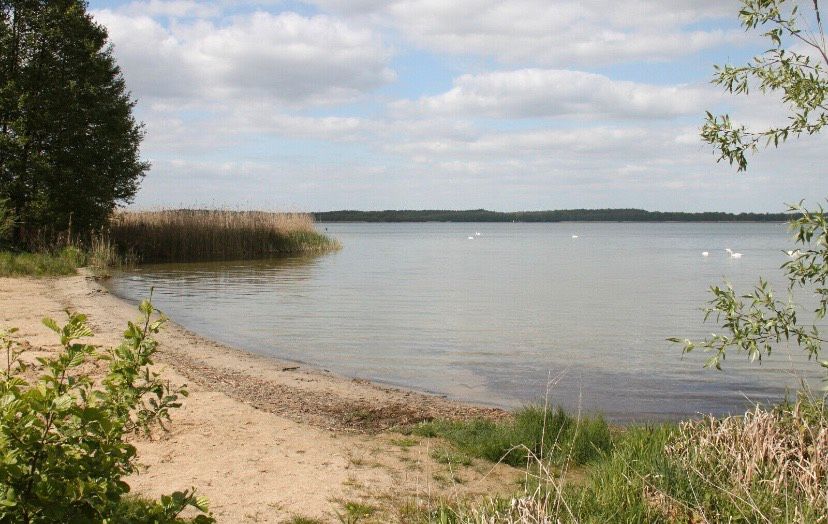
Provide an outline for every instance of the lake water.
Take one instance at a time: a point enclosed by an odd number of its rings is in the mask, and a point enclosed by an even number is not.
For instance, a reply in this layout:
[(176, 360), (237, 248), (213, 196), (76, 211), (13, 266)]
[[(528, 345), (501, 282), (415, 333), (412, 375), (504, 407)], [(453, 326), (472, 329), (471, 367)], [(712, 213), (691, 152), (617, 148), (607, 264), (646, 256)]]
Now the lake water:
[[(509, 408), (544, 399), (572, 410), (600, 411), (613, 420), (672, 419), (700, 413), (721, 414), (741, 410), (752, 401), (777, 401), (804, 376), (819, 386), (818, 365), (805, 359), (802, 350), (782, 347), (760, 365), (748, 363), (745, 354), (730, 354), (723, 372), (701, 369), (706, 355), (694, 352), (682, 358), (681, 349), (665, 341), (670, 336), (700, 338), (717, 329), (714, 324), (703, 325), (702, 307), (710, 297), (707, 289), (727, 279), (746, 292), (760, 274), (771, 280), (784, 297), (785, 282), (779, 269), (793, 245), (785, 224), (714, 224), (566, 223), (544, 224), (381, 224), (339, 223), (317, 226), (342, 242), (342, 251), (320, 257), (269, 261), (145, 266), (112, 279), (111, 288), (115, 294), (137, 302), (155, 288), (154, 303), (177, 322), (201, 335), (257, 353), (292, 360), (351, 376), (442, 394), (457, 399)], [(744, 256), (733, 260), (723, 251), (729, 246)]]

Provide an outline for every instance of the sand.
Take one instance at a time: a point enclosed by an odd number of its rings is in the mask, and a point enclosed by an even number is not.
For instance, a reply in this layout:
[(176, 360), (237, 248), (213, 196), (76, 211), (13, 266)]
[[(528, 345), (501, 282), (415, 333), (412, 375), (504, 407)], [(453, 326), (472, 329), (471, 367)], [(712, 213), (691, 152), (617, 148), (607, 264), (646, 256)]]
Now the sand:
[[(437, 463), (431, 455), (445, 444), (436, 440), (401, 435), (398, 428), (431, 418), (505, 417), (504, 411), (455, 403), (439, 397), (386, 387), (247, 353), (203, 338), (170, 321), (158, 338), (161, 351), (155, 363), (173, 388), (186, 384), (190, 395), (173, 415), (169, 431), (134, 439), (142, 472), (127, 479), (134, 492), (151, 497), (194, 486), (209, 499), (213, 514), (220, 523), (287, 522), (297, 515), (325, 522), (339, 522), (348, 502), (358, 502), (374, 508), (373, 514), (359, 522), (405, 522), (411, 507), (428, 507), (443, 499), (473, 498), (514, 492), (523, 473), (507, 466), (474, 461), (468, 466)], [(114, 346), (128, 321), (139, 316), (136, 306), (111, 295), (89, 275), (52, 279), (0, 278), (0, 326), (20, 328), (19, 337), (31, 343), (34, 354), (59, 350), (54, 335), (40, 323), (45, 315), (62, 322), (65, 310), (86, 313), (96, 334), (95, 344)]]

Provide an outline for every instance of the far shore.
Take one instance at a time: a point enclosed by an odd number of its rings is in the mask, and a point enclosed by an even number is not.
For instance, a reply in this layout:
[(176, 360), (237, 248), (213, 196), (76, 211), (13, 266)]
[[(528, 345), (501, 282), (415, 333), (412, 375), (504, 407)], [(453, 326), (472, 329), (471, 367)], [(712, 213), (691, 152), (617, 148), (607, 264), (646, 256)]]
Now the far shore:
[[(501, 418), (510, 416), (503, 410), (469, 405), (422, 393), (383, 386), (253, 354), (206, 339), (170, 322), (159, 337), (161, 351), (156, 363), (172, 386), (187, 385), (190, 393), (182, 408), (174, 413), (169, 432), (157, 431), (152, 437), (135, 440), (143, 472), (128, 480), (135, 492), (152, 497), (193, 486), (210, 499), (212, 509), (219, 522), (282, 522), (298, 515), (337, 523), (336, 513), (348, 500), (368, 503), (391, 515), (398, 507), (427, 498), (463, 498), (511, 492), (522, 473), (510, 467), (478, 461), (450, 472), (430, 456), (431, 438), (400, 446), (396, 429), (434, 418), (464, 419), (476, 417)], [(114, 345), (127, 323), (138, 315), (136, 307), (113, 295), (86, 273), (76, 276), (46, 279), (0, 278), (0, 326), (20, 328), (19, 336), (31, 344), (33, 355), (58, 350), (54, 335), (39, 322), (47, 315), (61, 322), (67, 310), (86, 313), (95, 331), (95, 343), (106, 346)]]

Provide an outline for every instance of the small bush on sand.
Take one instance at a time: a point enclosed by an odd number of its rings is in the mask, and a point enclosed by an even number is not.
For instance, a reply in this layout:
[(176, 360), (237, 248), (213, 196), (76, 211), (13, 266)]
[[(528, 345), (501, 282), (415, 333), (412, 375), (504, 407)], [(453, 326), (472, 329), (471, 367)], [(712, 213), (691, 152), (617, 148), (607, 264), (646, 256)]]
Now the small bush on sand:
[[(71, 314), (63, 327), (48, 318), (43, 323), (59, 336), (62, 351), (56, 356), (38, 358), (34, 369), (21, 358), (24, 348), (14, 337), (14, 330), (0, 332), (0, 350), (5, 352), (5, 367), (0, 373), (0, 521), (30, 523), (79, 522), (142, 522), (169, 523), (181, 522), (178, 516), (187, 507), (207, 512), (206, 501), (191, 491), (177, 492), (154, 503), (137, 504), (125, 498), (130, 488), (122, 479), (136, 470), (136, 448), (124, 440), (129, 433), (149, 430), (169, 419), (169, 411), (179, 406), (179, 395), (186, 391), (171, 392), (158, 376), (149, 369), (158, 344), (153, 338), (165, 321), (163, 317), (153, 319), (154, 309), (148, 300), (139, 305), (142, 316), (139, 324), (130, 322), (120, 345), (107, 351), (81, 341), (92, 334), (84, 315)], [(109, 364), (106, 374), (97, 381), (92, 373), (96, 365)], [(202, 524), (214, 521), (203, 513), (191, 521)]]

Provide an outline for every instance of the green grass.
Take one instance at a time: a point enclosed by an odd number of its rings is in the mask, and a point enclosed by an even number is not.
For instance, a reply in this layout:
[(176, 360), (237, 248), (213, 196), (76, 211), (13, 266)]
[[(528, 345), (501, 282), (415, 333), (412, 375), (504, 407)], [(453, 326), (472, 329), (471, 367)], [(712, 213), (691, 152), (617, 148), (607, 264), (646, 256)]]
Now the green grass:
[(426, 437), (442, 437), (468, 456), (481, 458), (494, 462), (502, 461), (513, 466), (525, 466), (530, 457), (550, 459), (557, 463), (571, 461), (577, 464), (585, 464), (596, 460), (612, 448), (612, 439), (609, 427), (601, 417), (589, 417), (578, 419), (567, 414), (562, 409), (548, 410), (538, 407), (526, 407), (516, 412), (511, 419), (500, 422), (483, 419), (476, 419), (468, 421), (435, 421), (421, 424), (412, 428), (412, 433)]
[[(581, 523), (753, 522), (810, 523), (828, 522), (828, 477), (825, 466), (828, 462), (828, 409), (824, 399), (800, 398), (797, 402), (768, 409), (757, 408), (740, 417), (710, 418), (673, 424), (634, 426), (612, 434), (607, 450), (592, 455), (588, 465), (584, 468), (548, 470), (539, 474), (537, 466), (527, 468), (527, 477), (538, 475), (537, 481), (515, 497), (452, 503), (443, 501), (423, 510), (417, 520), (426, 522), (482, 524), (492, 522), (515, 523), (542, 522)], [(460, 431), (462, 424), (455, 424), (453, 433), (442, 433), (454, 439), (455, 445), (472, 449), (480, 444), (470, 445), (469, 433), (482, 436), (479, 422), (476, 432)], [(525, 515), (532, 515), (534, 519), (520, 520)]]
[(0, 252), (0, 276), (5, 277), (31, 276), (36, 277), (62, 276), (75, 274), (78, 267), (85, 263), (85, 257), (81, 251), (73, 247), (68, 247), (58, 253), (14, 253), (6, 251)]
[(337, 513), (339, 520), (344, 524), (355, 524), (373, 515), (377, 510), (374, 506), (354, 501), (348, 501), (343, 504), (344, 513)]
[(114, 247), (105, 236), (93, 238), (89, 248), (85, 250), (71, 245), (58, 250), (31, 253), (27, 252), (18, 252), (0, 251), (0, 277), (18, 277), (22, 276), (37, 277), (49, 277), (75, 275), (79, 267), (88, 267), (96, 277), (107, 276), (112, 268), (128, 265), (128, 261), (116, 253)]
[(283, 524), (324, 524), (323, 521), (315, 518), (305, 517), (300, 515), (296, 515), (283, 522)]
[(431, 456), (437, 462), (441, 464), (445, 464), (454, 466), (458, 465), (467, 466), (471, 465), (471, 458), (464, 453), (455, 451), (448, 449), (440, 448), (432, 451)]

